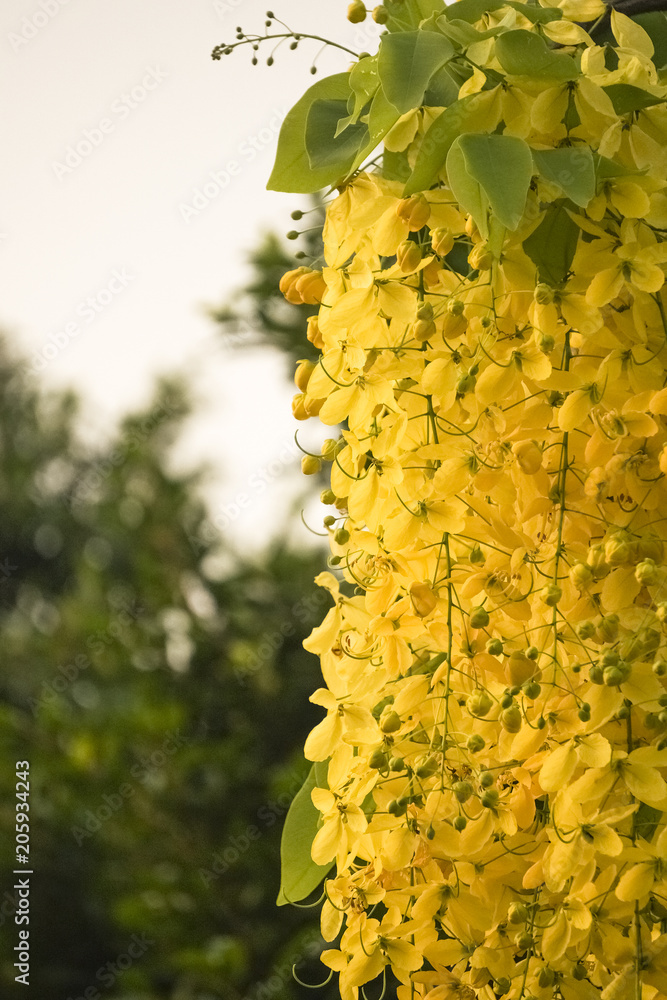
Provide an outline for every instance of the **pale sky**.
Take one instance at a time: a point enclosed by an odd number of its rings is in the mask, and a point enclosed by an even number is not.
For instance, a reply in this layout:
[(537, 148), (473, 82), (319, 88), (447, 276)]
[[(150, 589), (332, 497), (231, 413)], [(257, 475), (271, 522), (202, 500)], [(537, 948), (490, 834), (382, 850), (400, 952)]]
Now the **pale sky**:
[[(84, 396), (87, 435), (105, 434), (122, 413), (147, 401), (154, 376), (160, 372), (198, 370), (201, 413), (179, 450), (183, 463), (207, 457), (221, 472), (209, 498), (213, 516), (243, 544), (278, 531), (287, 496), (301, 484), (290, 403), (294, 390), (285, 379), (283, 362), (268, 352), (250, 355), (221, 346), (203, 307), (219, 304), (248, 277), (243, 257), (267, 227), (282, 233), (294, 226), (288, 215), (304, 198), (265, 191), (282, 116), (313, 81), (308, 68), (320, 45), (305, 40), (297, 53), (282, 45), (271, 68), (264, 65), (272, 43), (259, 49), (260, 65), (252, 68), (249, 47), (214, 63), (209, 54), (215, 44), (234, 40), (236, 25), (261, 34), (268, 0), (3, 0), (0, 10), (0, 87), (5, 96), (0, 119), (6, 143), (0, 163), (0, 324), (27, 353), (40, 379), (49, 386), (73, 386)], [(350, 25), (344, 18), (348, 0), (275, 0), (273, 11), (296, 30), (328, 36), (356, 49), (372, 48), (376, 25)], [(319, 77), (347, 66), (345, 54), (329, 48), (318, 59)], [(309, 421), (304, 444), (329, 436)], [(236, 518), (225, 516), (244, 493), (249, 499)], [(309, 519), (318, 528), (323, 510), (317, 504)], [(305, 543), (310, 536), (297, 527), (297, 538)]]

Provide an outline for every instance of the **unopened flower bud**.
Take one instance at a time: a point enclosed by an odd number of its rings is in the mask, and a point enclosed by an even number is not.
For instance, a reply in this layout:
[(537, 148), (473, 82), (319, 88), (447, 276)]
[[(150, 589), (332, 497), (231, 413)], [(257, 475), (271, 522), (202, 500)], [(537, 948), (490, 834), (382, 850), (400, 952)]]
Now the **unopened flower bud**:
[(594, 623), (590, 621), (586, 621), (579, 624), (576, 629), (578, 637), (583, 640), (587, 640), (593, 637), (596, 631)]
[(301, 304), (302, 300), (300, 295), (296, 289), (296, 284), (298, 280), (306, 274), (311, 273), (311, 269), (302, 265), (301, 267), (289, 271), (284, 274), (280, 280), (279, 284), (279, 288), (286, 300), (292, 304)]
[(632, 561), (638, 547), (637, 543), (626, 530), (620, 530), (613, 533), (604, 544), (606, 562), (613, 566), (626, 564)]
[(578, 562), (573, 565), (569, 572), (570, 579), (574, 586), (580, 591), (584, 590), (594, 581), (594, 576), (590, 567), (586, 563)]
[(422, 193), (411, 196), (398, 202), (396, 209), (397, 216), (406, 222), (410, 231), (415, 232), (419, 230), (427, 223), (431, 213), (431, 207)]
[(350, 535), (349, 531), (345, 528), (338, 528), (334, 533), (334, 540), (337, 544), (341, 545), (345, 545), (349, 541)]
[(321, 492), (320, 497), (320, 502), (326, 505), (331, 505), (335, 502), (336, 498), (334, 492), (330, 489), (326, 489)]
[(534, 338), (533, 338), (538, 348), (543, 354), (548, 355), (552, 352), (555, 346), (555, 338), (550, 334), (539, 331), (535, 331)]
[(589, 548), (586, 561), (591, 568), (595, 579), (601, 579), (609, 573), (610, 567), (605, 558), (605, 547), (599, 543)]
[(454, 236), (449, 230), (440, 227), (431, 231), (431, 242), (433, 251), (439, 256), (444, 257), (454, 248)]
[(295, 374), (294, 379), (296, 387), (303, 393), (307, 393), (307, 388), (310, 377), (316, 366), (311, 360), (300, 360), (298, 363)]
[(433, 305), (429, 302), (421, 302), (417, 311), (417, 320), (432, 320), (434, 315)]
[(309, 419), (309, 414), (306, 412), (304, 403), (306, 398), (304, 393), (299, 393), (294, 396), (292, 400), (292, 412), (295, 419), (303, 421)]
[(466, 703), (467, 708), (471, 715), (479, 717), (484, 717), (491, 709), (493, 705), (493, 701), (488, 692), (482, 689), (478, 689), (469, 696)]
[(555, 584), (550, 584), (540, 590), (540, 597), (547, 606), (554, 607), (558, 604), (562, 597), (562, 588)]
[(405, 240), (397, 247), (397, 262), (401, 270), (405, 275), (416, 271), (422, 259), (422, 253), (418, 244), (411, 240)]
[(383, 712), (379, 722), (381, 731), (386, 734), (394, 733), (400, 729), (401, 723), (400, 717), (393, 709), (386, 708)]
[(521, 902), (513, 902), (509, 904), (508, 911), (508, 919), (510, 923), (515, 924), (525, 923), (528, 917), (528, 910), (525, 904)]
[(322, 463), (319, 457), (311, 455), (303, 455), (301, 462), (301, 468), (304, 475), (313, 475), (319, 473), (322, 468)]
[(321, 450), (321, 456), (324, 461), (333, 461), (338, 449), (338, 442), (334, 439), (327, 439), (322, 443)]
[(603, 641), (608, 642), (615, 642), (618, 636), (619, 618), (617, 614), (610, 614), (603, 617), (598, 626), (598, 631)]
[(653, 559), (645, 559), (639, 562), (635, 568), (635, 578), (637, 582), (643, 585), (652, 585), (658, 583), (660, 578), (659, 568), (656, 564)]
[(419, 319), (412, 325), (412, 332), (414, 339), (421, 343), (424, 343), (432, 338), (437, 332), (436, 326), (433, 320)]
[(454, 298), (450, 298), (447, 303), (447, 310), (451, 316), (460, 317), (464, 311), (465, 305), (462, 300)]
[(324, 342), (319, 328), (318, 321), (316, 316), (312, 316), (308, 318), (307, 325), (307, 338), (313, 345), (316, 349), (321, 350), (324, 348)]
[(472, 753), (477, 753), (484, 749), (486, 744), (484, 738), (478, 734), (473, 734), (468, 737), (466, 744), (468, 750)]
[(389, 19), (389, 13), (384, 5), (379, 5), (373, 9), (372, 14), (373, 20), (377, 23), (383, 25), (387, 23)]
[(471, 267), (475, 270), (479, 270), (483, 271), (488, 270), (492, 267), (495, 258), (486, 243), (478, 243), (473, 247), (468, 256), (468, 261)]
[(470, 624), (472, 628), (484, 628), (489, 624), (490, 618), (487, 610), (484, 607), (480, 606), (472, 609), (470, 615)]
[(486, 649), (489, 654), (493, 656), (497, 656), (502, 655), (503, 651), (503, 644), (501, 640), (497, 638), (495, 638), (488, 641)]
[(294, 288), (302, 303), (310, 305), (320, 304), (326, 291), (326, 285), (321, 271), (310, 270), (295, 281)]
[(361, 0), (353, 0), (353, 2), (349, 4), (347, 11), (347, 19), (352, 23), (362, 23), (366, 18), (367, 13), (365, 5)]
[(474, 793), (474, 789), (471, 783), (467, 781), (458, 781), (452, 786), (452, 790), (457, 800), (461, 803), (465, 803)]

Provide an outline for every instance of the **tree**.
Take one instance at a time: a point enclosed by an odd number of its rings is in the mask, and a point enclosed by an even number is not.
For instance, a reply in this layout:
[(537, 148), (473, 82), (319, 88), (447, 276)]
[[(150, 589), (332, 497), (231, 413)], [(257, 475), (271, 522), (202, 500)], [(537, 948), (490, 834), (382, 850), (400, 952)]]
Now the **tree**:
[(0, 975), (6, 996), (23, 996), (14, 966), (18, 929), (15, 924), (14, 761), (30, 760), (31, 985), (36, 995), (192, 1000), (255, 996), (266, 979), (265, 996), (290, 999), (302, 994), (291, 977), (291, 962), (298, 962), (302, 976), (310, 976), (318, 939), (308, 912), (276, 911), (280, 823), (306, 771), (299, 749), (316, 713), (305, 702), (316, 680), (316, 662), (300, 645), (325, 605), (323, 597), (303, 596), (322, 556), (290, 552), (277, 540), (253, 561), (234, 560), (208, 529), (207, 513), (198, 495), (199, 473), (179, 477), (169, 471), (169, 452), (190, 410), (187, 387), (173, 380), (160, 383), (148, 408), (126, 418), (108, 442), (91, 452), (77, 438), (77, 399), (73, 394), (48, 393), (21, 376), (21, 362), (4, 343), (0, 350), (0, 383), (3, 412), (0, 455), (0, 632), (3, 656), (0, 720), (4, 835), (0, 848), (2, 880)]

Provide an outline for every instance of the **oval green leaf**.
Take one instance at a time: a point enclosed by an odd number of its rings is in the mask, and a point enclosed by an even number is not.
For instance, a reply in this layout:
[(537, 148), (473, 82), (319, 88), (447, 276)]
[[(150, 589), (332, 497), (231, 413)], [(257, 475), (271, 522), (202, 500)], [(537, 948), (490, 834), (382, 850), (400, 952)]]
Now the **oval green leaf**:
[(538, 173), (547, 180), (557, 185), (565, 195), (578, 205), (585, 208), (596, 193), (596, 184), (595, 165), (592, 152), (588, 146), (581, 146), (542, 150), (533, 150), (533, 156)]
[(495, 51), (498, 59), (505, 72), (511, 75), (565, 81), (576, 79), (582, 74), (570, 56), (555, 51), (549, 47), (544, 39), (536, 33), (523, 29), (516, 29), (504, 33), (497, 37)]
[(440, 32), (419, 30), (385, 35), (382, 39), (379, 52), (378, 67), (381, 85), (388, 101), (402, 114), (418, 108), (422, 105), (425, 92), (431, 78), (454, 54), (455, 50), (449, 41)]
[(449, 106), (433, 122), (425, 134), (418, 152), (414, 166), (405, 188), (404, 196), (428, 189), (437, 179), (440, 172), (444, 167), (449, 151), (456, 138), (466, 129), (469, 119), (468, 108), (476, 103), (477, 95), (470, 95)]
[(348, 101), (351, 95), (348, 73), (341, 73), (320, 80), (310, 88), (292, 108), (283, 122), (279, 136), (275, 163), (267, 185), (268, 190), (296, 193), (311, 193), (328, 186), (348, 171), (354, 156), (339, 165), (341, 169), (334, 169), (330, 166), (312, 169), (306, 146), (306, 125), (311, 106), (318, 100)]
[(320, 814), (312, 803), (311, 794), (312, 789), (319, 785), (326, 787), (326, 783), (321, 776), (327, 772), (313, 764), (304, 784), (292, 801), (286, 817), (281, 840), (281, 884), (277, 902), (279, 906), (301, 901), (317, 888), (333, 865), (320, 866), (314, 863), (311, 856), (311, 846), (318, 829)]
[(580, 230), (565, 208), (563, 202), (554, 202), (547, 210), (545, 217), (538, 227), (523, 243), (523, 249), (538, 268), (539, 280), (545, 282), (553, 287), (559, 286), (566, 278), (576, 251)]
[(622, 115), (666, 102), (665, 99), (654, 95), (642, 89), (632, 85), (619, 83), (606, 86), (602, 88), (610, 98), (617, 114)]
[(523, 216), (527, 195), (533, 171), (533, 162), (530, 149), (526, 143), (518, 137), (494, 134), (464, 134), (455, 140), (448, 155), (446, 163), (448, 181), (454, 195), (464, 209), (472, 215), (483, 237), (488, 237), (488, 225), (487, 214), (489, 210), (498, 221), (509, 230), (516, 230)]
[(339, 121), (345, 117), (347, 108), (345, 101), (337, 100), (318, 99), (312, 103), (309, 109), (306, 122), (305, 143), (310, 167), (313, 172), (328, 170), (332, 182), (343, 176), (350, 162), (354, 160), (361, 146), (366, 144), (368, 139), (368, 127), (360, 123), (349, 123), (344, 131), (337, 135)]

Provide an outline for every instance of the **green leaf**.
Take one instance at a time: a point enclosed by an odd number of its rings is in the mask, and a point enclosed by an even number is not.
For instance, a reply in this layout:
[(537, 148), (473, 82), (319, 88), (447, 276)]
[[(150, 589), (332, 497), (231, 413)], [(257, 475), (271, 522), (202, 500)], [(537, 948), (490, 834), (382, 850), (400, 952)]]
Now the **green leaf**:
[(596, 177), (598, 182), (617, 177), (635, 175), (645, 172), (636, 169), (627, 167), (595, 152), (592, 153), (595, 165)]
[(457, 2), (449, 4), (444, 12), (444, 16), (451, 20), (455, 19), (465, 21), (472, 24), (478, 21), (487, 12), (492, 12), (506, 5), (505, 0), (457, 0)]
[(460, 85), (455, 82), (450, 74), (448, 65), (445, 65), (432, 76), (425, 93), (423, 102), (425, 106), (434, 107), (448, 107), (457, 102)]
[(410, 174), (410, 167), (406, 151), (395, 152), (385, 149), (383, 156), (383, 177), (389, 180), (405, 182)]
[(663, 98), (658, 97), (640, 88), (627, 84), (613, 84), (602, 88), (610, 98), (617, 114), (622, 115), (666, 102)]
[(404, 197), (416, 192), (426, 190), (434, 183), (445, 164), (448, 153), (454, 141), (465, 129), (470, 105), (475, 102), (477, 95), (470, 95), (451, 105), (434, 120), (424, 136), (410, 177), (406, 185)]
[(425, 92), (431, 78), (454, 54), (455, 50), (449, 41), (441, 34), (431, 31), (413, 31), (385, 35), (382, 39), (379, 52), (378, 67), (381, 84), (386, 97), (393, 106), (402, 114), (418, 108), (422, 105)]
[(282, 125), (279, 137), (275, 163), (267, 185), (268, 190), (299, 193), (311, 193), (328, 186), (346, 173), (353, 158), (349, 157), (336, 171), (329, 167), (315, 169), (311, 167), (305, 142), (307, 118), (311, 107), (318, 100), (347, 101), (351, 94), (348, 73), (341, 73), (322, 79), (312, 86), (291, 109)]
[(523, 217), (527, 195), (533, 171), (533, 163), (530, 148), (521, 138), (496, 134), (464, 134), (455, 140), (448, 154), (446, 164), (448, 181), (454, 195), (464, 209), (472, 215), (483, 237), (488, 237), (488, 210), (506, 229), (515, 230)]
[(633, 816), (633, 837), (640, 836), (650, 843), (653, 837), (662, 817), (661, 811), (642, 802)]
[(318, 829), (320, 814), (312, 803), (311, 792), (315, 786), (326, 787), (326, 781), (320, 784), (323, 779), (323, 768), (313, 764), (304, 784), (292, 801), (286, 817), (281, 840), (281, 884), (277, 902), (279, 906), (304, 899), (318, 887), (333, 864), (322, 866), (315, 864), (311, 857), (311, 846)]
[(505, 32), (497, 38), (495, 50), (496, 56), (506, 73), (512, 75), (563, 81), (574, 80), (582, 74), (573, 59), (568, 55), (552, 50), (541, 36), (531, 31), (520, 29)]
[(647, 32), (653, 43), (655, 51), (652, 60), (659, 71), (667, 67), (667, 11), (658, 11), (636, 15), (632, 18)]
[(346, 113), (346, 102), (339, 100), (315, 100), (310, 107), (306, 122), (305, 144), (310, 166), (313, 171), (331, 170), (331, 180), (335, 180), (342, 176), (349, 162), (354, 159), (361, 145), (365, 145), (368, 138), (368, 127), (362, 123), (349, 124), (342, 134), (336, 137), (338, 122)]
[(379, 81), (377, 61), (377, 56), (369, 56), (356, 62), (349, 75), (349, 81), (354, 97), (353, 105), (350, 111), (352, 121), (357, 121), (362, 110), (370, 101), (379, 87)]
[(396, 108), (387, 100), (381, 87), (373, 99), (368, 116), (368, 139), (366, 143), (358, 152), (348, 171), (348, 176), (357, 169), (379, 144), (387, 133), (399, 119), (400, 115)]
[(522, 14), (533, 23), (547, 23), (556, 20), (562, 19), (563, 13), (561, 9), (557, 7), (549, 8), (543, 8), (531, 6), (514, 0), (506, 0), (505, 6), (509, 6)]
[(538, 268), (539, 280), (556, 287), (564, 281), (570, 269), (576, 251), (580, 230), (567, 211), (563, 202), (555, 202), (548, 208), (544, 219), (537, 228), (523, 243), (523, 249)]
[(536, 168), (540, 175), (558, 186), (564, 194), (581, 207), (585, 208), (596, 193), (595, 163), (590, 148), (586, 146), (579, 147), (566, 147), (541, 151), (532, 150)]
[(402, 0), (401, 4), (393, 3), (387, 6), (389, 17), (386, 27), (389, 32), (402, 32), (418, 28), (421, 22), (435, 13), (442, 14), (444, 6), (444, 0)]

